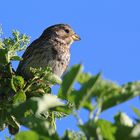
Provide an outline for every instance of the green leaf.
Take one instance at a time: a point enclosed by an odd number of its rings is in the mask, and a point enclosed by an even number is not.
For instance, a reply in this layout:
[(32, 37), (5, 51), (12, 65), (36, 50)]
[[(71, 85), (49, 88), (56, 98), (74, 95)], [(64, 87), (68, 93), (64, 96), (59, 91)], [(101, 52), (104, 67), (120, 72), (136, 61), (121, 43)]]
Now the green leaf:
[(17, 134), (14, 138), (14, 140), (50, 140), (55, 139), (53, 140), (58, 140), (58, 137), (56, 136), (46, 136), (48, 135), (45, 136), (41, 135), (38, 133), (34, 131), (30, 131), (32, 130), (28, 131), (23, 131)]
[(58, 93), (58, 97), (62, 99), (67, 99), (68, 96), (72, 90), (72, 87), (74, 83), (77, 79), (82, 69), (82, 65), (76, 65), (72, 67), (67, 74), (63, 77), (63, 81), (61, 85), (61, 87)]
[(59, 78), (61, 77), (59, 77), (53, 73), (52, 74), (52, 70), (51, 67), (47, 67), (43, 68), (39, 67), (41, 68), (32, 68), (32, 66), (29, 70), (31, 71), (34, 76), (35, 80), (39, 78), (40, 80), (46, 84), (50, 85), (53, 84), (61, 84), (62, 82), (63, 81)]
[(114, 135), (116, 140), (139, 140), (134, 138), (129, 134), (131, 134), (133, 127), (125, 126), (126, 125), (116, 124), (118, 125), (114, 125), (117, 129), (115, 134)]
[(92, 111), (95, 109), (95, 106), (91, 105), (93, 104), (89, 102), (84, 102), (83, 105), (83, 107), (91, 112)]
[(66, 130), (62, 139), (63, 140), (87, 140), (84, 134), (85, 133), (80, 132), (76, 132), (68, 130)]
[(14, 135), (19, 132), (19, 130), (20, 124), (19, 124), (14, 116), (9, 116), (7, 121), (8, 125), (8, 129), (10, 134)]
[(79, 109), (79, 108), (84, 106), (88, 100), (92, 98), (92, 95), (94, 88), (95, 85), (100, 76), (100, 73), (98, 74), (94, 77), (91, 77), (88, 81), (83, 84), (79, 91), (78, 91), (72, 94), (75, 94), (75, 102), (74, 102), (76, 106), (77, 109)]
[(13, 103), (15, 104), (19, 104), (26, 101), (26, 96), (25, 92), (21, 90), (22, 91), (17, 92), (13, 97)]
[(38, 97), (33, 97), (32, 100), (33, 101), (37, 102), (38, 108), (36, 112), (36, 114), (39, 114), (44, 112), (50, 109), (61, 106), (64, 106), (64, 103), (58, 98), (57, 97), (57, 96), (49, 94), (45, 94), (44, 96), (40, 98)]
[(33, 99), (28, 99), (27, 101), (22, 103), (18, 105), (16, 104), (12, 106), (10, 107), (12, 108), (8, 108), (9, 115), (10, 114), (11, 114), (17, 118), (17, 119), (21, 119), (20, 118), (25, 116), (26, 112), (28, 112), (30, 110), (34, 113), (37, 111), (38, 107), (37, 103), (38, 105), (37, 101), (31, 100)]
[(82, 72), (82, 74), (81, 72), (77, 79), (77, 81), (81, 84), (83, 84), (89, 80), (92, 75), (91, 74)]
[(54, 111), (56, 111), (60, 113), (65, 113), (63, 114), (68, 115), (72, 113), (72, 109), (71, 109), (67, 106), (61, 106), (54, 108)]
[(0, 49), (4, 49), (3, 46), (3, 42), (1, 41), (1, 37), (0, 40)]
[[(44, 96), (40, 97), (33, 97), (29, 99), (25, 102), (20, 104), (20, 105), (12, 107), (9, 111), (13, 114), (18, 118), (21, 118), (19, 117), (24, 116), (24, 113), (29, 110), (33, 110), (31, 111), (33, 112), (37, 115), (38, 115), (49, 110), (50, 109), (52, 109), (56, 107), (63, 106), (64, 106), (64, 103), (58, 98), (57, 97), (57, 96), (49, 94), (45, 94)], [(20, 111), (21, 110), (23, 111)]]
[[(42, 135), (50, 135), (48, 136), (55, 134), (54, 129), (55, 128), (50, 125), (50, 122), (48, 122), (43, 118), (42, 120), (41, 114), (45, 113), (47, 111), (52, 110), (56, 111), (54, 110), (56, 109), (54, 108), (65, 105), (56, 97), (58, 96), (52, 95), (47, 94), (42, 97), (33, 97), (28, 100), (25, 102), (18, 105), (12, 107), (9, 111), (9, 113), (13, 114), (13, 116), (15, 116), (21, 125), (23, 125), (37, 132)], [(25, 115), (27, 111), (29, 111), (33, 114), (35, 114), (32, 116), (26, 115), (26, 118)]]
[(114, 134), (115, 134), (117, 128), (114, 126), (113, 126), (111, 122), (105, 120), (101, 120), (101, 119), (96, 122), (92, 120), (89, 121), (83, 125), (79, 125), (80, 129), (84, 132), (88, 139), (92, 139), (95, 140), (101, 138), (99, 139), (110, 140), (115, 140)]
[(8, 51), (5, 49), (0, 49), (0, 65), (7, 65), (5, 64), (9, 63), (8, 58)]
[(29, 37), (25, 36), (27, 35), (22, 34), (21, 35), (19, 31), (13, 31), (12, 34), (13, 36), (8, 38), (4, 38), (2, 42), (2, 47), (6, 49), (7, 51), (7, 55), (8, 53), (7, 57), (7, 61), (10, 62), (10, 60), (17, 60), (21, 59), (17, 56), (17, 52), (25, 49), (27, 45), (29, 42)]
[(131, 107), (135, 114), (140, 118), (140, 110), (137, 108), (133, 106)]
[[(15, 138), (13, 139), (18, 140), (30, 140), (28, 139), (33, 140), (40, 140), (40, 138), (39, 134), (33, 131), (23, 131), (19, 133), (15, 136)], [(46, 138), (42, 139), (42, 140), (46, 140), (44, 139)]]
[(124, 140), (136, 140), (138, 139), (133, 139), (131, 135), (130, 135), (134, 127), (133, 120), (131, 119), (130, 118), (127, 114), (123, 112), (119, 112), (114, 118), (115, 121), (113, 125), (117, 128), (116, 133), (114, 135), (117, 140), (123, 139)]
[[(130, 135), (131, 137), (135, 138), (134, 140), (139, 140), (140, 137), (140, 123), (136, 124), (132, 131), (132, 130)], [(137, 138), (137, 139), (136, 138)]]
[(121, 87), (114, 84), (108, 84), (108, 86), (109, 88), (104, 89), (104, 94), (103, 99), (104, 101), (102, 106), (102, 110), (105, 110), (109, 108), (119, 104), (133, 98), (134, 97), (140, 95), (140, 82), (130, 82), (126, 84)]
[(62, 81), (58, 76), (54, 74), (51, 74), (49, 75), (45, 78), (46, 77), (43, 77), (47, 80), (52, 84), (61, 84), (62, 82)]
[(115, 121), (115, 124), (118, 124), (124, 126), (133, 127), (133, 121), (126, 113), (122, 112), (118, 112), (116, 116), (114, 117)]
[(4, 129), (6, 126), (6, 125), (7, 111), (4, 109), (0, 109), (0, 131)]
[(5, 135), (5, 140), (11, 140), (11, 138), (10, 137), (6, 137)]
[(116, 131), (116, 127), (113, 126), (110, 122), (103, 120), (99, 120), (96, 125), (100, 128), (100, 132), (98, 133), (97, 131), (97, 134), (100, 135), (99, 133), (101, 133), (101, 135), (102, 135), (104, 139), (111, 140), (115, 140), (114, 134)]
[(14, 76), (16, 75), (12, 76), (11, 81), (11, 86), (12, 88), (15, 92), (18, 91), (18, 90), (23, 88), (24, 84), (24, 79), (20, 76)]
[(42, 135), (48, 137), (52, 137), (52, 139), (56, 139), (57, 140), (58, 138), (57, 133), (56, 135), (54, 128), (49, 124), (51, 123), (47, 121), (39, 118), (33, 117), (35, 116), (32, 116), (28, 117), (20, 119), (20, 123), (27, 127), (28, 128), (32, 129), (33, 130), (39, 134), (40, 135)]
[(37, 132), (42, 135), (49, 135), (48, 132), (49, 130), (51, 136), (54, 132), (47, 121), (43, 120), (39, 118), (33, 117), (35, 116), (31, 116), (29, 117), (23, 118), (20, 120), (21, 124), (22, 124), (27, 127)]
[(17, 56), (13, 56), (12, 55), (11, 60), (15, 61), (19, 61), (23, 60), (21, 57)]

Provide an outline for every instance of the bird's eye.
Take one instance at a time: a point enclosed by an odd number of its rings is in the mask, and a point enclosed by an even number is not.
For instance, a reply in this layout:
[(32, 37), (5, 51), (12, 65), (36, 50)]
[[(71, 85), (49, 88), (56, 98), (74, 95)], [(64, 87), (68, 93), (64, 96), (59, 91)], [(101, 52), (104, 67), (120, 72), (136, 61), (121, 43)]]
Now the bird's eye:
[(69, 30), (67, 29), (64, 30), (66, 31), (64, 32), (69, 33)]

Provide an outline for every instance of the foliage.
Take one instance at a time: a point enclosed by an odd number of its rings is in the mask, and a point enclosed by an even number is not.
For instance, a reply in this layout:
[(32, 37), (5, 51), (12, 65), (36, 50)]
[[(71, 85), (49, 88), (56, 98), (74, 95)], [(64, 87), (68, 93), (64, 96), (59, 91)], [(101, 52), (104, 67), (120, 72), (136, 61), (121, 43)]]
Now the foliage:
[[(52, 73), (51, 68), (48, 67), (44, 69), (41, 68), (37, 69), (30, 69), (34, 76), (33, 78), (27, 81), (24, 80), (24, 77), (17, 75), (12, 66), (11, 61), (18, 61), (23, 60), (16, 54), (20, 51), (24, 50), (29, 42), (29, 38), (24, 34), (22, 34), (18, 31), (13, 31), (12, 37), (0, 39), (0, 129), (1, 131), (7, 127), (8, 127), (10, 134), (15, 135), (14, 138), (16, 140), (47, 140), (51, 139), (58, 140), (73, 140), (71, 139), (80, 140), (126, 140), (138, 140), (140, 137), (140, 110), (134, 107), (131, 107), (136, 114), (135, 122), (131, 119), (123, 112), (116, 112), (116, 116), (114, 116), (114, 123), (100, 118), (100, 114), (104, 111), (110, 108), (126, 101), (140, 94), (140, 82), (130, 82), (125, 84), (121, 86), (111, 81), (105, 80), (101, 77), (101, 73), (93, 75), (83, 72), (83, 65), (76, 65), (69, 69), (69, 70), (64, 76), (62, 80), (58, 77)], [(56, 130), (56, 119), (67, 117), (68, 115), (72, 115), (76, 118), (78, 122), (79, 132), (71, 131), (67, 129), (62, 137), (60, 137)], [(85, 109), (89, 112), (88, 120), (83, 123), (79, 117), (78, 110), (81, 109)], [(57, 95), (54, 95), (51, 91), (51, 86), (55, 84), (60, 84), (60, 88)], [(20, 124), (30, 129), (29, 130), (19, 132)], [(75, 84), (79, 84), (79, 89), (75, 88)]]

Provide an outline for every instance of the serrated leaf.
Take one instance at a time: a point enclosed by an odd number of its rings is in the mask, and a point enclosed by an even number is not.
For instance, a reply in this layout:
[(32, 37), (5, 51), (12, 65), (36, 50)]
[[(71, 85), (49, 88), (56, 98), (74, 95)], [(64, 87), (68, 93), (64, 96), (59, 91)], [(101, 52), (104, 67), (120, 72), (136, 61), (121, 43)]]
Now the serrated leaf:
[(67, 74), (63, 77), (63, 81), (61, 85), (61, 87), (58, 93), (58, 97), (62, 99), (67, 99), (67, 98), (70, 93), (72, 89), (72, 87), (74, 83), (79, 75), (82, 69), (82, 65), (76, 65), (72, 67)]

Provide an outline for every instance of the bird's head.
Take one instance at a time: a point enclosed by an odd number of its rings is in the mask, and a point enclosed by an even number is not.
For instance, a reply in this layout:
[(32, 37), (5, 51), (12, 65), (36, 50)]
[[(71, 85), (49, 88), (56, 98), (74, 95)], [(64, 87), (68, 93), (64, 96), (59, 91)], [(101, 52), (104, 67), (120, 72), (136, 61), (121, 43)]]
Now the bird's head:
[(49, 39), (55, 40), (57, 39), (59, 41), (64, 42), (64, 43), (69, 45), (73, 43), (73, 41), (77, 41), (81, 39), (80, 38), (72, 29), (69, 25), (65, 24), (58, 24), (51, 26), (46, 29), (41, 36), (44, 38)]

